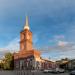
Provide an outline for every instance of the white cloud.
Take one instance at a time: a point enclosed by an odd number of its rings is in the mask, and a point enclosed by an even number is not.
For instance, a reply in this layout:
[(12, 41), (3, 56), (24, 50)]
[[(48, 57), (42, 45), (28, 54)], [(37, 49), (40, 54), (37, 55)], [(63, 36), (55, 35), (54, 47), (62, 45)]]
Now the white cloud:
[(58, 41), (58, 46), (63, 46), (61, 47), (68, 45), (68, 42), (64, 41)]
[(10, 51), (15, 52), (19, 50), (19, 44), (20, 40), (18, 36), (17, 38), (16, 38), (9, 42), (9, 44), (4, 48)]
[(2, 56), (6, 55), (4, 54), (8, 52), (13, 52), (11, 53), (16, 52), (20, 50), (19, 48), (19, 44), (20, 40), (18, 36), (17, 38), (16, 38), (9, 42), (10, 43), (3, 48), (0, 48), (0, 59), (4, 57)]
[[(50, 56), (52, 60), (56, 60), (64, 58), (68, 57), (66, 58), (71, 58), (71, 59), (75, 58), (75, 43), (67, 41), (58, 41), (56, 45), (54, 46), (50, 46), (42, 48), (41, 51), (42, 53), (46, 53)], [(44, 54), (44, 56), (45, 56), (45, 55)]]

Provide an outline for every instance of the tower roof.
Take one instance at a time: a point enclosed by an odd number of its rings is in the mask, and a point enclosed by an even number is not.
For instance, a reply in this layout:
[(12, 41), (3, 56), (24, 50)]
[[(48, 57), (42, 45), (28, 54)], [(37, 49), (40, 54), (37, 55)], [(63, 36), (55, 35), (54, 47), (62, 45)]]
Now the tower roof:
[(24, 28), (25, 29), (29, 29), (27, 30), (31, 29), (29, 27), (28, 19), (28, 16), (26, 16), (26, 22)]

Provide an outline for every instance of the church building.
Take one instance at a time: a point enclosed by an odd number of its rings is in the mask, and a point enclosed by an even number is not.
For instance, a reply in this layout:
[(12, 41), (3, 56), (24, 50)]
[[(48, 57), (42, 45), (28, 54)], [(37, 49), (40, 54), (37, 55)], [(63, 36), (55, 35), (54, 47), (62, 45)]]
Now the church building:
[(49, 60), (43, 59), (42, 60), (41, 55), (40, 51), (39, 51), (35, 49), (33, 49), (32, 35), (32, 31), (31, 33), (28, 21), (28, 17), (26, 17), (26, 23), (23, 30), (20, 32), (20, 51), (18, 53), (14, 53), (14, 69), (40, 69), (49, 68), (53, 66), (53, 64), (52, 66), (53, 62)]

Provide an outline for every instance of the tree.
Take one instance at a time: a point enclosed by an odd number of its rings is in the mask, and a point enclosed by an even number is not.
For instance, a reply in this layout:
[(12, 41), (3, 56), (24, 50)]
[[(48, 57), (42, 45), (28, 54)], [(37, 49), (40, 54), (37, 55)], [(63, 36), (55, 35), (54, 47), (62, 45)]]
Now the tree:
[(0, 65), (0, 69), (3, 69), (3, 63), (1, 61)]
[(4, 63), (4, 69), (7, 70), (12, 70), (14, 67), (14, 63), (13, 54), (11, 53), (7, 53), (5, 54)]

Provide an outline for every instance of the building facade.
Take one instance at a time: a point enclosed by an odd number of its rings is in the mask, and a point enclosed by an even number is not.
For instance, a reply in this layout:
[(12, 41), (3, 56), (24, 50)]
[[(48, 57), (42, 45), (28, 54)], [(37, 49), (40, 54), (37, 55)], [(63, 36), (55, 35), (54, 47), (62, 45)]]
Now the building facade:
[(26, 23), (24, 27), (23, 31), (20, 32), (20, 51), (18, 53), (14, 53), (14, 69), (43, 69), (47, 68), (45, 69), (52, 67), (53, 62), (48, 60), (43, 59), (42, 60), (40, 51), (33, 49), (32, 35), (32, 31), (31, 33), (30, 28), (28, 22), (28, 17), (26, 17)]

